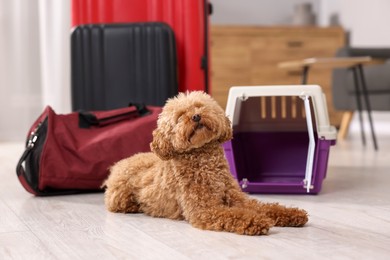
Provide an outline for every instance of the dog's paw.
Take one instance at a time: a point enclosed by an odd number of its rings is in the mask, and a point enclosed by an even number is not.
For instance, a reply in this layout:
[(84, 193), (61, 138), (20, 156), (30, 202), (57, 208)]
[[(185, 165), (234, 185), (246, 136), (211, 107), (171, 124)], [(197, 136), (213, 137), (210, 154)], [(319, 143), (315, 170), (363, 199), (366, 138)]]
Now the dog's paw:
[(295, 208), (286, 208), (285, 212), (276, 218), (276, 226), (289, 227), (301, 227), (305, 225), (308, 221), (308, 215), (306, 211), (301, 209)]
[(242, 235), (264, 235), (268, 234), (269, 229), (275, 225), (275, 221), (267, 216), (262, 214), (258, 214), (249, 210), (235, 208), (235, 209), (216, 211), (212, 211), (208, 210), (199, 215), (194, 218), (189, 219), (189, 221), (193, 226), (201, 229), (219, 231), (225, 231), (235, 233)]
[(268, 234), (270, 228), (274, 226), (275, 222), (271, 219), (264, 216), (265, 217), (261, 217), (255, 216), (245, 228), (243, 234), (248, 235), (264, 235)]

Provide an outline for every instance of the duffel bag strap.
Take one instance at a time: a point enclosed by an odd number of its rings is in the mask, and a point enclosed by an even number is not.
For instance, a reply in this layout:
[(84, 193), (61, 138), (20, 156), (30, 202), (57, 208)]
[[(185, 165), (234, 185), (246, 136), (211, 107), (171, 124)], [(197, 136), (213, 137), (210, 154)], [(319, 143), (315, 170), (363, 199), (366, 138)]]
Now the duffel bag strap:
[(101, 112), (89, 112), (83, 111), (79, 112), (79, 127), (82, 128), (99, 127), (112, 124), (120, 121), (125, 120), (141, 117), (147, 115), (151, 113), (144, 104), (135, 104), (129, 103), (129, 107), (113, 110)]

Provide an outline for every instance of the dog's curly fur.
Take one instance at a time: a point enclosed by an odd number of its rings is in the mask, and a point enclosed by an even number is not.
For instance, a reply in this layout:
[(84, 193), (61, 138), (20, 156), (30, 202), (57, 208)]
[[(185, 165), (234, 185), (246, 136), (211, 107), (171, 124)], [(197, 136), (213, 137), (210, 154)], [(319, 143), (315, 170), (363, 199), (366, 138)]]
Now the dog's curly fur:
[(235, 232), (239, 234), (254, 235), (266, 235), (272, 226), (288, 226), (299, 227), (304, 225), (308, 220), (306, 211), (296, 208), (290, 208), (274, 203), (263, 203), (251, 198), (241, 191), (236, 180), (232, 177), (221, 144), (232, 138), (232, 130), (230, 122), (219, 105), (208, 95), (198, 90), (187, 94), (181, 93), (174, 98), (168, 100), (159, 117), (151, 145), (152, 152), (138, 154), (118, 162), (111, 167), (109, 177), (106, 181), (105, 203), (108, 210), (114, 212), (132, 213), (141, 212), (156, 217), (162, 217), (179, 220), (186, 220), (195, 227), (209, 230)]

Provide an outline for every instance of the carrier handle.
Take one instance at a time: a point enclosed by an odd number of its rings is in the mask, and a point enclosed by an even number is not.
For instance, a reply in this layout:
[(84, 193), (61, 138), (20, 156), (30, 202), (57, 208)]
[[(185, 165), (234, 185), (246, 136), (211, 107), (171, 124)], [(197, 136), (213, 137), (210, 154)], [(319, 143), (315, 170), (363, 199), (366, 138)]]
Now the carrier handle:
[(108, 125), (124, 120), (132, 119), (140, 117), (147, 115), (151, 113), (144, 104), (134, 103), (129, 103), (129, 107), (112, 110), (108, 111), (94, 112), (81, 111), (78, 113), (79, 117), (79, 127), (82, 128), (100, 127)]

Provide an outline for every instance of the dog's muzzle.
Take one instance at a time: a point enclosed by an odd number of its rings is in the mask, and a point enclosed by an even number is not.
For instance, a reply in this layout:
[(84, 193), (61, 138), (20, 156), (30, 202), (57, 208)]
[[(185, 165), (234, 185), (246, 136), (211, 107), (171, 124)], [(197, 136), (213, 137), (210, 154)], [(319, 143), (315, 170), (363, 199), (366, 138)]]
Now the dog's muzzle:
[(191, 119), (195, 124), (193, 127), (193, 130), (190, 134), (188, 138), (188, 141), (191, 142), (191, 138), (195, 135), (196, 131), (201, 129), (205, 127), (207, 128), (208, 127), (204, 125), (201, 121), (202, 117), (200, 116), (202, 115), (197, 114), (193, 115)]

